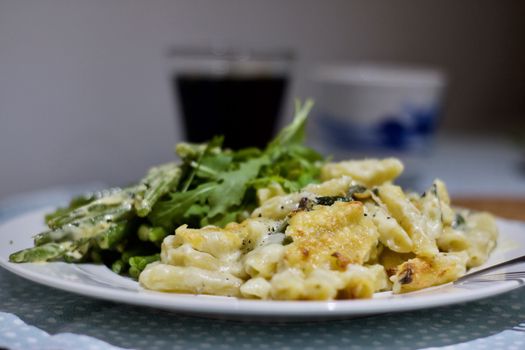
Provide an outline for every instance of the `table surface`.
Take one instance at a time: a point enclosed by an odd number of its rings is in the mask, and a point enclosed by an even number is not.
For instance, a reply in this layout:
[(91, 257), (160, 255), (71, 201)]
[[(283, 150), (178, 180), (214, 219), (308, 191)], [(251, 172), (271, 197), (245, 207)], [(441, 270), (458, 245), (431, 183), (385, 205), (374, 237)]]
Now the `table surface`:
[(525, 221), (525, 198), (501, 198), (495, 197), (459, 197), (451, 199), (454, 205), (481, 211), (487, 211), (504, 218)]

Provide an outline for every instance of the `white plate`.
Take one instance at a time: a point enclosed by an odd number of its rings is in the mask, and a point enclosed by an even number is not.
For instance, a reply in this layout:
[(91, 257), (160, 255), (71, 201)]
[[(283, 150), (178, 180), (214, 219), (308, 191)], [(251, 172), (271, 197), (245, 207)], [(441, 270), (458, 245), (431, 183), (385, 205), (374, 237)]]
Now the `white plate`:
[[(496, 295), (522, 286), (522, 281), (512, 281), (477, 283), (469, 283), (462, 285), (449, 284), (402, 295), (393, 295), (389, 292), (377, 293), (372, 299), (362, 300), (328, 301), (276, 301), (242, 300), (234, 298), (199, 295), (171, 294), (143, 290), (135, 281), (115, 274), (104, 265), (84, 264), (69, 264), (60, 262), (32, 264), (15, 264), (8, 262), (9, 253), (32, 246), (32, 236), (45, 229), (42, 216), (52, 208), (46, 208), (23, 215), (0, 226), (0, 265), (14, 273), (31, 281), (85, 296), (118, 302), (152, 307), (192, 314), (226, 318), (240, 318), (280, 320), (291, 319), (319, 319), (353, 317), (382, 313), (406, 311), (440, 306), (476, 300)], [(484, 266), (489, 266), (518, 256), (525, 253), (525, 223), (498, 219), (500, 238), (496, 249), (489, 260)], [(524, 269), (525, 265), (517, 267)]]

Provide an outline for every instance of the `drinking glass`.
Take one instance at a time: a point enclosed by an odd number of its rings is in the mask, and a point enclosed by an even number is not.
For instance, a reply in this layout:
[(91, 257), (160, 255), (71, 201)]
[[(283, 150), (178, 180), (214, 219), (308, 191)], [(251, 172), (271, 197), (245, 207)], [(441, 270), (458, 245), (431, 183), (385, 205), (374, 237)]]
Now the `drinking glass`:
[(175, 99), (180, 111), (187, 142), (204, 142), (216, 135), (224, 135), (224, 147), (238, 149), (252, 146), (264, 147), (273, 135), (285, 97), (286, 90), (289, 84), (293, 54), (289, 51), (262, 51), (226, 49), (176, 48), (171, 50), (170, 57), (173, 63), (172, 83)]

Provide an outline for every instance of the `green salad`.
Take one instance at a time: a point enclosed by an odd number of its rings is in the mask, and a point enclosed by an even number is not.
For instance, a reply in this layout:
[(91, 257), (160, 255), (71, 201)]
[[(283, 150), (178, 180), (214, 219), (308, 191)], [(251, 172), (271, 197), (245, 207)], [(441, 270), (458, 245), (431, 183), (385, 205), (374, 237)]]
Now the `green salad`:
[(181, 161), (164, 164), (151, 168), (137, 184), (123, 188), (112, 188), (72, 199), (67, 207), (57, 209), (45, 217), (48, 230), (34, 236), (34, 247), (15, 252), (10, 257), (11, 262), (36, 262), (60, 260), (70, 262), (101, 262), (109, 266), (116, 273), (129, 275), (136, 278), (147, 264), (159, 260), (160, 246), (164, 238), (184, 223), (196, 228), (208, 225), (223, 226), (228, 223), (245, 219), (257, 205), (256, 191), (277, 182), (286, 192), (294, 192), (310, 183), (318, 182), (320, 168), (324, 160), (322, 156), (303, 144), (307, 116), (312, 106), (311, 100), (303, 104), (296, 102), (294, 121), (282, 130), (264, 149), (248, 148), (235, 151), (222, 148), (223, 137), (216, 137), (204, 144), (179, 143), (175, 150)]

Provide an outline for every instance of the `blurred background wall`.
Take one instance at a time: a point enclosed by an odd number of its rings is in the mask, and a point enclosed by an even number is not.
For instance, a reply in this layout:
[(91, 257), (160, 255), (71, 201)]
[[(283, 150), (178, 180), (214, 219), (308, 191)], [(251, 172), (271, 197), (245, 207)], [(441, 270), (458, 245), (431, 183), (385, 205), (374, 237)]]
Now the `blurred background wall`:
[(200, 45), (219, 44), (259, 48), (293, 48), (298, 55), (295, 79), (290, 96), (307, 96), (312, 92), (308, 76), (316, 62), (366, 60), (430, 65), (443, 68), (450, 77), (446, 108), (441, 125), (441, 131), (484, 132), (504, 132), (525, 127), (525, 1), (489, 1), (472, 0), (458, 1), (399, 0), (323, 1), (279, 0), (264, 1), (204, 0), (169, 1), (101, 0), (82, 1), (64, 0), (0, 1), (0, 197), (44, 187), (93, 181), (119, 184), (138, 179), (148, 166), (172, 158), (172, 145), (182, 137), (169, 80), (169, 61), (165, 54), (168, 48), (177, 45)]

